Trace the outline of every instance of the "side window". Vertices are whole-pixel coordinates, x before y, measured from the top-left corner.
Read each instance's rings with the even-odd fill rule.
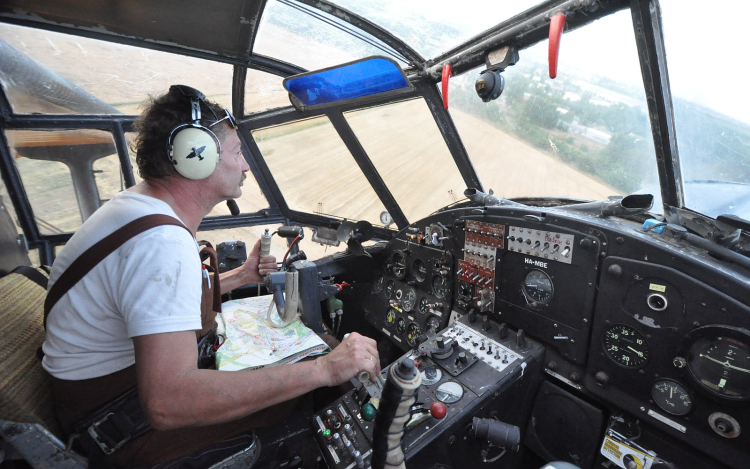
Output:
[[[76,130],[45,131],[35,130],[12,130],[7,132],[9,145],[41,233],[50,234],[75,231],[102,203],[123,188],[115,146],[111,134],[98,130]]]

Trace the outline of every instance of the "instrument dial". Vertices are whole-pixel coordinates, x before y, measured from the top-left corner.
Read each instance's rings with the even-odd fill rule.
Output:
[[[523,292],[527,299],[540,304],[546,304],[552,299],[554,292],[554,285],[549,275],[545,272],[538,270],[532,270],[526,275],[523,286]]]
[[[436,396],[438,400],[446,404],[451,404],[457,402],[462,398],[464,394],[464,390],[462,386],[458,383],[454,381],[447,381],[440,385],[436,391]]]
[[[429,302],[426,297],[422,297],[419,302],[418,311],[422,314],[427,314],[429,311]]]
[[[426,279],[427,275],[427,267],[421,259],[416,259],[413,264],[413,273],[414,277],[418,282],[422,282]]]
[[[388,326],[392,326],[396,323],[397,317],[397,312],[394,308],[389,308],[386,315],[386,323]]]
[[[407,342],[412,346],[417,346],[416,340],[421,334],[421,330],[418,324],[412,322],[408,325],[407,330]]]
[[[442,377],[442,372],[440,368],[434,365],[430,365],[423,368],[420,372],[422,376],[422,385],[426,386],[430,386],[439,382]]]
[[[392,263],[391,270],[396,278],[401,279],[405,278],[406,272],[406,256],[404,252],[400,251],[396,251],[392,257]]]
[[[722,328],[718,326],[713,328],[714,334],[705,334],[693,342],[688,349],[687,356],[687,367],[691,375],[703,388],[720,397],[733,400],[741,400],[750,399],[750,334],[736,328]]]
[[[398,318],[396,321],[396,329],[399,334],[403,334],[406,330],[407,327],[406,322],[403,318]]]
[[[692,408],[692,398],[687,390],[679,382],[669,379],[660,379],[653,384],[651,391],[651,395],[654,403],[667,413],[680,416],[689,413]]]
[[[438,332],[440,325],[440,321],[438,317],[434,316],[430,316],[426,321],[426,328],[431,331],[434,332]]]
[[[611,325],[606,331],[603,342],[607,356],[619,365],[629,368],[639,368],[646,364],[648,360],[650,352],[649,346],[644,336],[637,330],[629,326],[622,324]]]
[[[435,296],[441,299],[446,299],[448,295],[448,283],[446,278],[442,276],[438,275],[433,278],[432,287],[433,285],[433,292]]]
[[[379,293],[383,290],[384,286],[385,280],[383,275],[379,275],[376,280],[373,287],[373,293]]]
[[[394,294],[395,284],[396,283],[392,280],[388,280],[385,287],[385,295],[387,299],[392,299]]]
[[[416,304],[416,300],[417,296],[416,291],[412,288],[406,288],[404,291],[403,296],[401,300],[402,307],[405,312],[408,312],[414,310]]]

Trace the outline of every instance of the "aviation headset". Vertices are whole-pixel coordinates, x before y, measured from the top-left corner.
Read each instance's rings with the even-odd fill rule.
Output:
[[[221,146],[219,137],[210,129],[226,119],[236,129],[236,123],[228,110],[224,109],[226,116],[218,118],[211,107],[206,102],[206,98],[199,90],[183,85],[172,85],[169,92],[178,91],[183,95],[190,98],[191,108],[191,122],[178,125],[171,130],[167,144],[167,156],[179,174],[189,179],[196,180],[204,179],[210,176],[215,169],[221,155]],[[214,117],[214,122],[205,127],[201,122],[200,104],[204,103]]]

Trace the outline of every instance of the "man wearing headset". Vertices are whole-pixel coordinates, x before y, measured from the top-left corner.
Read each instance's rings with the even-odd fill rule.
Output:
[[[136,123],[139,134],[136,144],[138,169],[143,181],[109,201],[90,217],[62,250],[52,268],[48,301],[58,282],[83,254],[100,253],[104,237],[143,217],[160,214],[177,220],[172,224],[155,226],[131,237],[94,266],[49,308],[43,365],[52,377],[56,411],[64,432],[71,433],[83,419],[83,435],[105,425],[86,420],[96,408],[111,401],[136,382],[140,406],[152,430],[132,438],[127,436],[108,442],[98,435],[96,443],[107,453],[106,463],[120,467],[140,467],[174,459],[226,438],[241,430],[261,426],[291,407],[289,401],[317,388],[342,384],[364,369],[374,375],[380,372],[376,342],[354,333],[329,354],[310,361],[252,371],[226,372],[197,368],[196,331],[207,329],[201,321],[201,287],[204,283],[195,235],[201,221],[217,203],[239,197],[248,168],[231,115],[190,87],[175,85],[166,94],[152,100]],[[223,293],[250,282],[262,282],[262,276],[276,269],[275,257],[259,259],[259,241],[243,266],[220,276]],[[128,425],[117,423],[115,430],[127,433]]]

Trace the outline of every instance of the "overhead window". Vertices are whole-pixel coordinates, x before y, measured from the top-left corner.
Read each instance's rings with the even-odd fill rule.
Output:
[[[183,84],[199,89],[209,98],[227,108],[231,108],[232,66],[195,58],[42,30],[0,23],[0,80],[15,114],[43,113],[48,114],[120,114],[137,115],[141,104],[151,95],[164,94],[172,84]]]
[[[401,56],[379,40],[352,25],[322,11],[291,0],[269,0],[264,10],[253,48],[253,53],[264,55],[311,70],[320,69],[374,55],[385,55],[400,61],[405,65]]]
[[[282,193],[287,204],[292,210],[326,215],[353,220],[365,220],[378,225],[380,214],[385,208],[327,117],[314,118],[256,130],[252,134]]]

